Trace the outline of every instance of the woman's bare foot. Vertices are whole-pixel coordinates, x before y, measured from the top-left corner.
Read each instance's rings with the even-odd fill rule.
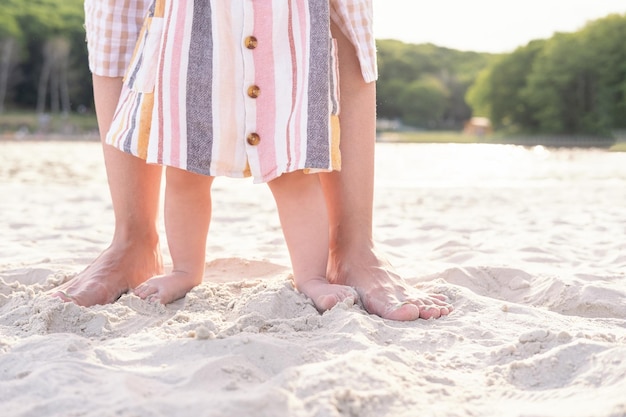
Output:
[[[313,278],[300,282],[296,282],[296,287],[298,291],[304,294],[312,300],[318,310],[322,312],[329,310],[339,303],[344,302],[348,302],[355,303],[359,296],[353,288],[344,285],[330,284],[324,277],[320,278]]]
[[[144,283],[139,286],[134,290],[134,294],[142,299],[150,301],[158,301],[163,304],[168,304],[179,299],[184,297],[192,289],[202,282],[202,274],[197,274],[193,275],[183,271],[172,271],[171,273],[152,277]]]
[[[108,248],[84,270],[71,280],[52,290],[52,295],[68,302],[70,301],[82,306],[89,306],[107,304],[116,301],[121,295],[155,275],[161,274],[163,270],[159,244],[154,245],[145,243],[132,245],[130,244],[118,245],[114,243]]]
[[[452,306],[445,301],[445,296],[436,294],[427,294],[409,285],[398,275],[393,271],[393,267],[381,256],[372,249],[363,249],[363,252],[344,253],[338,250],[331,251],[329,261],[329,280],[334,283],[353,287],[357,292],[364,307],[369,313],[374,314],[386,319],[402,321],[412,321],[420,318],[424,319],[437,318],[447,315],[454,310]]]

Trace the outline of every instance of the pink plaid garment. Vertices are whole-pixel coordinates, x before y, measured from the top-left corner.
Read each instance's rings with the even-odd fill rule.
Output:
[[[372,82],[376,80],[378,75],[376,60],[376,48],[373,30],[373,11],[372,0],[330,0],[330,6],[331,19],[339,26],[342,31],[355,47],[360,63],[363,77],[366,82]]]
[[[89,67],[93,74],[109,77],[123,77],[130,62],[145,17],[149,7],[153,0],[84,0],[86,35],[89,53]]]

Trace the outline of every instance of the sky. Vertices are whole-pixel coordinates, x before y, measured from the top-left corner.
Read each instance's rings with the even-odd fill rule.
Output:
[[[589,21],[604,17],[612,13],[626,14],[626,0],[429,0],[374,0],[375,35],[377,39],[397,39],[410,43],[430,43],[449,48],[468,51],[500,53],[510,52],[534,39],[548,39],[556,32],[574,32],[582,28]]]

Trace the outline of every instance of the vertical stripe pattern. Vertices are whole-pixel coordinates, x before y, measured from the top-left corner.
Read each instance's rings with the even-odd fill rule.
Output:
[[[338,77],[334,45],[330,37],[330,10],[328,2],[313,0],[156,0],[145,22],[126,77],[120,101],[106,142],[151,163],[176,167],[205,175],[239,177],[252,175],[256,182],[265,182],[291,171],[321,172],[339,169]]]
[[[308,94],[308,112],[310,119],[307,131],[308,137],[313,138],[323,132],[329,132],[330,119],[327,112],[330,107],[330,92],[334,92],[330,80],[332,68],[330,64],[331,39],[321,31],[312,31],[310,41],[312,54],[310,58],[312,69],[309,73]],[[330,141],[312,141],[306,155],[308,167],[323,169],[327,154],[330,155]],[[327,25],[325,30],[330,32],[329,3],[325,1],[317,2],[313,0],[309,3],[310,7],[311,21]]]
[[[194,166],[203,167],[209,167],[212,155],[213,134],[211,113],[212,103],[212,71],[206,70],[212,67],[212,56],[213,46],[210,2],[195,4],[191,37],[189,59],[189,67],[192,75],[188,76],[186,88],[187,93],[186,114],[188,123],[187,156],[187,163]],[[200,170],[199,173],[209,175],[209,171]]]

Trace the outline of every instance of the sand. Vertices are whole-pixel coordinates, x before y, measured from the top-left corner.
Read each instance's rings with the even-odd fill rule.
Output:
[[[218,179],[215,184],[213,221],[208,245],[205,281],[184,299],[164,307],[125,294],[116,304],[84,308],[49,298],[45,292],[79,272],[107,245],[113,229],[112,213],[99,145],[91,142],[0,142],[0,416],[208,416],[369,416],[626,417],[626,154],[589,150],[555,150],[509,146],[377,144],[375,239],[399,272],[416,287],[446,295],[457,309],[444,319],[399,323],[368,315],[358,306],[340,305],[322,315],[290,285],[288,257],[268,187],[241,180]]]

